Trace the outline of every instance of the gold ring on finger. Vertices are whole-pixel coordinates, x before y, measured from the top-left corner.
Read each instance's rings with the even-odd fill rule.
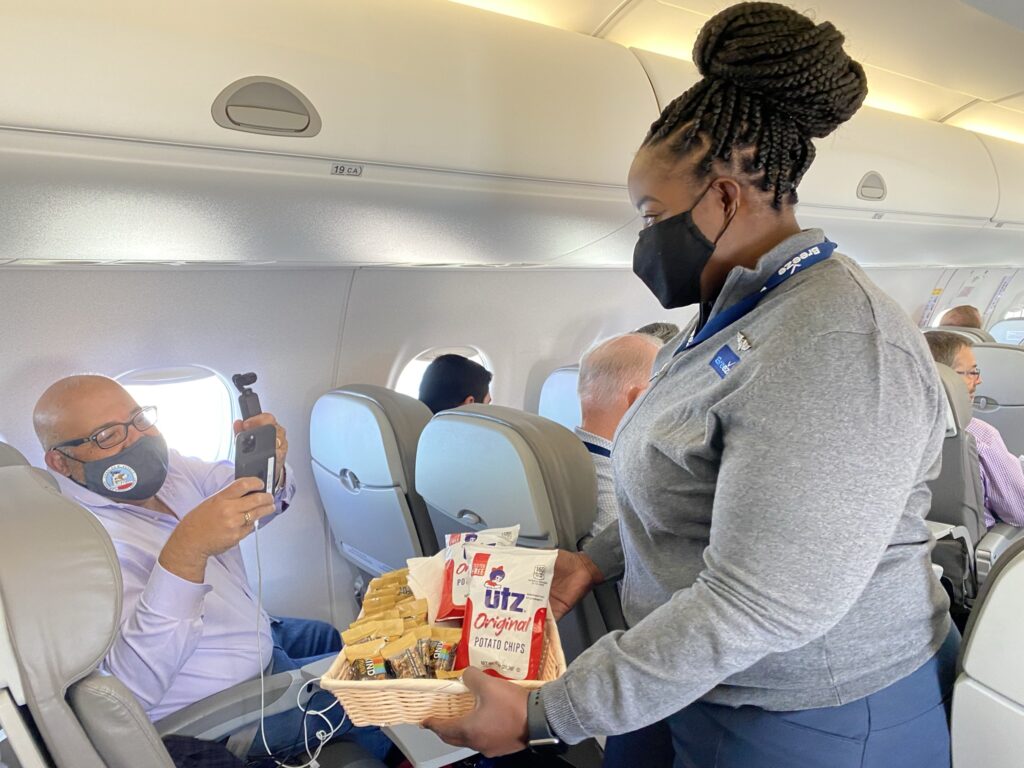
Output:
[[[243,517],[245,525],[247,526],[251,524],[252,520],[250,513],[247,511],[243,513]]]

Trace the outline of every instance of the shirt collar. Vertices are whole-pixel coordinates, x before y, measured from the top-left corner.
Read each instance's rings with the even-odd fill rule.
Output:
[[[728,274],[725,283],[710,312],[709,317],[716,315],[751,294],[761,289],[772,273],[782,267],[790,258],[804,250],[825,240],[824,232],[820,229],[808,229],[787,238],[761,257],[752,269],[741,266],[734,267]]]
[[[587,431],[577,426],[574,431],[579,438],[584,442],[606,449],[610,451],[613,446],[613,442],[608,440],[605,438]]]

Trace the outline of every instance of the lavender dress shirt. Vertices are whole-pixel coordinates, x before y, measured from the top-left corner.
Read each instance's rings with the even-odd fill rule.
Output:
[[[1024,469],[1019,458],[1008,450],[998,430],[987,423],[973,417],[965,430],[974,437],[977,447],[983,484],[986,525],[990,528],[998,521],[1024,528]]]
[[[65,478],[59,478],[64,494],[86,507],[101,521],[113,541],[120,562],[124,595],[120,629],[100,669],[117,677],[139,700],[153,722],[201,699],[259,675],[260,669],[257,634],[264,666],[270,662],[273,645],[268,614],[258,609],[255,592],[251,589],[239,546],[208,560],[204,584],[193,583],[168,572],[158,562],[159,553],[181,519],[204,500],[234,481],[234,465],[227,461],[211,463],[170,451],[168,476],[157,496],[174,513],[174,517],[127,503],[118,503],[89,491]],[[295,491],[290,470],[284,488],[276,494],[277,512],[261,521],[260,528],[286,508]]]

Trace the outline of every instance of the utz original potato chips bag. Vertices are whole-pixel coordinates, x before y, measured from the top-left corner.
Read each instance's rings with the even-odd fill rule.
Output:
[[[534,680],[538,678],[543,648],[545,618],[557,551],[516,548],[485,548],[469,546],[467,550],[471,564],[469,586],[461,639],[457,646],[455,668],[477,667],[492,675],[517,680]]]
[[[468,592],[470,566],[466,552],[466,545],[501,547],[513,547],[518,539],[520,525],[515,525],[505,528],[489,529],[477,532],[449,534],[446,537],[445,561],[439,605],[436,620],[440,621],[462,618],[465,610],[466,596]]]

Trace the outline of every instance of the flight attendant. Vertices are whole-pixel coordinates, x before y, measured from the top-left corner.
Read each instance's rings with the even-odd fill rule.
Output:
[[[667,718],[678,768],[941,768],[949,765],[948,704],[959,637],[950,624],[947,599],[930,567],[927,513],[944,435],[944,397],[925,342],[906,314],[819,230],[801,230],[796,218],[797,187],[814,158],[813,138],[825,138],[856,112],[868,92],[863,68],[843,51],[843,35],[829,22],[817,23],[780,4],[742,3],[718,13],[700,31],[692,57],[704,78],[666,107],[644,140],[629,173],[629,192],[644,225],[634,252],[634,270],[666,308],[698,305],[699,315],[687,334],[660,354],[650,388],[625,417],[616,436],[613,459],[621,517],[581,555],[560,553],[552,599],[556,612],[567,611],[595,582],[623,578],[622,599],[630,630],[608,634],[574,661],[563,677],[532,693],[470,669],[464,679],[479,697],[476,710],[461,719],[427,721],[444,740],[495,755],[551,740],[575,743],[594,735],[622,734]],[[639,750],[634,765],[649,765]]]

